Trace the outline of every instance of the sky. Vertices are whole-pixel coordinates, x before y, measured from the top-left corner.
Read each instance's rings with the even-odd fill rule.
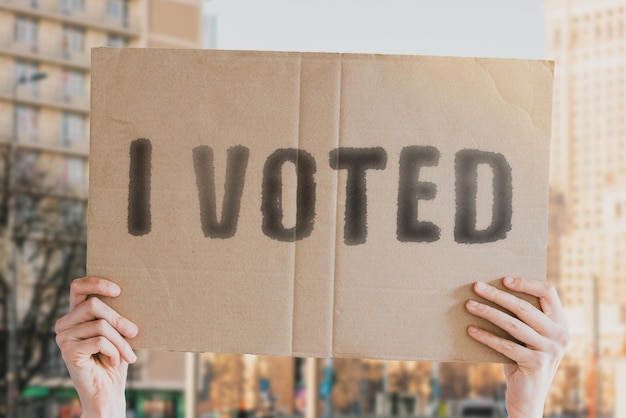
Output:
[[[205,14],[215,15],[215,48],[224,49],[307,51],[466,56],[541,59],[545,58],[545,23],[542,0],[205,0]]]

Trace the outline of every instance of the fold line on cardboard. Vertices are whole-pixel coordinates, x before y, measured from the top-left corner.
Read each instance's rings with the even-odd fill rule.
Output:
[[[336,322],[335,315],[335,302],[337,291],[337,262],[338,264],[337,248],[339,248],[337,241],[338,237],[337,227],[339,216],[339,201],[338,197],[339,189],[339,176],[340,170],[335,170],[336,182],[337,187],[335,189],[336,198],[335,199],[335,220],[334,231],[335,235],[334,244],[334,260],[333,273],[332,277],[333,281],[332,288],[333,288],[331,304],[331,334],[330,349],[331,347],[330,357],[334,357],[335,353],[335,326]],[[343,80],[343,53],[338,55],[339,63],[339,87],[338,98],[337,137],[337,147],[338,149],[341,143],[342,121],[342,112]]]
[[[295,338],[294,334],[295,330],[295,312],[297,292],[297,287],[298,275],[297,271],[298,257],[298,243],[296,239],[294,243],[293,255],[292,296],[291,333],[290,337],[291,343],[290,355],[294,355],[294,344]],[[298,116],[297,114],[298,131],[296,140],[297,144],[297,149],[301,149],[300,145],[301,131],[302,123],[301,125],[302,105],[302,58],[303,54],[299,52],[299,65],[298,96]],[[297,185],[296,188],[296,197],[295,195],[296,203],[295,207],[296,209],[296,220],[298,208],[297,202],[298,196]],[[299,160],[296,158],[296,174],[298,170]]]

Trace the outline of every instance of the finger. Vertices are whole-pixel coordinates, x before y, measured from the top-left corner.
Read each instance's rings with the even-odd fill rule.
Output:
[[[478,282],[474,286],[474,290],[476,294],[506,309],[514,314],[524,322],[534,329],[540,334],[544,336],[549,336],[553,334],[555,326],[554,322],[542,312],[530,303],[508,292],[500,290],[486,283]]]
[[[120,363],[120,353],[114,345],[106,338],[101,336],[91,338],[71,343],[72,345],[71,349],[63,351],[65,361],[74,364],[80,367],[86,367],[87,363],[93,361],[92,356],[99,354],[105,356],[112,367],[117,367]]]
[[[468,329],[469,336],[485,345],[502,354],[519,364],[528,361],[532,353],[530,350],[518,344],[503,338],[497,336],[476,326],[472,325]]]
[[[135,337],[138,333],[138,329],[136,325],[122,316],[101,300],[95,297],[91,297],[79,305],[72,311],[65,316],[58,320],[55,326],[55,332],[58,334],[68,329],[83,323],[92,321],[98,319],[103,319],[110,323],[119,333],[129,338]]]
[[[546,339],[522,321],[488,305],[480,303],[476,301],[471,300],[466,303],[466,307],[469,312],[490,322],[507,332],[512,336],[526,345],[530,348],[543,348],[548,343]]]
[[[84,340],[99,336],[103,336],[113,344],[127,363],[133,363],[136,361],[136,357],[127,340],[118,332],[112,327],[110,323],[103,319],[99,319],[81,324],[64,332],[62,338],[64,340],[66,339],[76,341]]]
[[[99,295],[107,297],[115,297],[119,295],[121,291],[118,285],[106,279],[94,277],[85,277],[73,280],[70,286],[70,311],[83,302],[91,295]]]
[[[508,277],[503,280],[504,285],[508,288],[516,291],[529,294],[539,298],[542,311],[552,320],[561,324],[566,324],[565,315],[556,289],[552,284],[528,278]]]

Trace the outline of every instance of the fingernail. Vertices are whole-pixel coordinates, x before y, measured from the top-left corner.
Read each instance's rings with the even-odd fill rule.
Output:
[[[512,285],[515,281],[516,280],[512,277],[505,277],[504,280],[503,280],[506,285]]]
[[[132,350],[131,352],[130,359],[130,363],[135,363],[137,361],[137,357],[135,353]]]
[[[470,326],[469,328],[469,332],[472,333],[476,333],[478,332],[478,328],[474,326]]]
[[[487,288],[487,284],[483,282],[477,282],[476,285],[476,289],[479,290],[486,290]]]
[[[123,319],[121,324],[120,325],[121,330],[126,336],[133,337],[138,333],[138,329],[136,325],[129,321],[125,319]]]
[[[475,308],[479,306],[479,303],[478,302],[474,300],[470,300],[468,303],[470,307]]]
[[[121,288],[116,284],[111,282],[110,289],[111,294],[116,296],[120,294],[121,290]]]

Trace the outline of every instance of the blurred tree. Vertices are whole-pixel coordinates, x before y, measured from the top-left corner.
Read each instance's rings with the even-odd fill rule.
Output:
[[[35,152],[7,144],[0,152],[0,249],[0,304],[2,308],[0,324],[0,390],[8,402],[0,402],[0,417],[14,417],[19,396],[36,375],[48,376],[66,372],[54,341],[54,322],[67,310],[69,282],[74,278],[84,275],[86,250],[85,196],[79,196],[73,188],[63,184],[58,177],[64,162],[61,157],[47,159],[43,165]]]

